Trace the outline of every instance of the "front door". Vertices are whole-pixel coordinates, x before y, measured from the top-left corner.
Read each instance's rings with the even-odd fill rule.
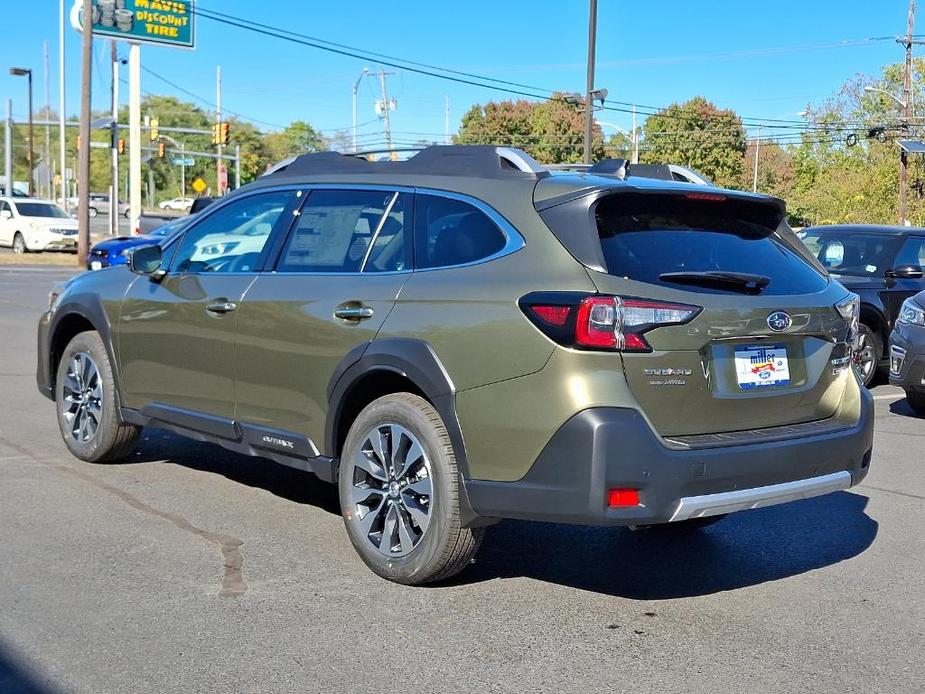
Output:
[[[274,228],[287,226],[292,216],[284,213],[297,202],[298,192],[291,190],[251,194],[219,207],[191,226],[175,245],[176,253],[168,253],[167,276],[158,281],[141,276],[132,284],[124,300],[119,323],[118,346],[127,407],[144,410],[151,407],[184,410],[230,419],[234,414],[234,363],[235,335],[241,303],[248,288],[252,284]]]
[[[410,212],[412,195],[382,188],[373,190],[321,189],[311,191],[283,248],[275,272],[262,273],[249,290],[240,311],[236,355],[236,420],[305,435],[322,449],[328,385],[334,370],[351,351],[375,338],[410,273]]]
[[[884,302],[888,308],[891,329],[899,313],[902,303],[907,299],[925,289],[925,281],[920,278],[888,278],[887,285],[888,290],[884,296]],[[912,236],[906,240],[898,253],[892,268],[913,265],[925,268],[925,237]]]

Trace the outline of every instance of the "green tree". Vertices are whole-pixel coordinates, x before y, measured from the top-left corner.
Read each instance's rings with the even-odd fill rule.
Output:
[[[305,121],[298,120],[293,122],[282,131],[269,133],[265,137],[265,143],[272,164],[297,155],[315,152],[323,151],[327,148],[327,144],[321,134]]]
[[[699,171],[721,186],[732,187],[740,185],[746,148],[746,135],[740,118],[733,110],[721,110],[701,96],[680,104],[674,104],[648,117],[643,127],[644,143],[640,156],[643,161],[649,163],[670,163],[682,165]]]
[[[557,94],[550,99],[542,102],[533,102],[525,100],[492,102],[482,105],[475,105],[463,116],[460,129],[454,140],[457,144],[495,144],[522,148],[541,163],[573,163],[582,161],[583,151],[583,116],[575,107],[568,104]],[[602,131],[595,124],[592,142],[592,154],[595,159],[603,159],[605,150]]]

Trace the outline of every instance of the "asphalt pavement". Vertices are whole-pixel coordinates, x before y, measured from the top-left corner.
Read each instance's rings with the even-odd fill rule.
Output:
[[[1,692],[428,692],[621,691],[644,692],[921,692],[925,685],[925,421],[914,417],[897,388],[876,387],[876,440],[871,472],[864,484],[845,492],[732,516],[708,530],[691,534],[504,522],[490,530],[477,562],[450,583],[428,588],[399,587],[377,578],[358,560],[344,532],[333,489],[302,473],[155,430],[146,430],[134,455],[125,464],[93,465],[69,457],[58,434],[53,406],[35,390],[35,324],[53,282],[66,276],[61,270],[0,267],[0,682]]]

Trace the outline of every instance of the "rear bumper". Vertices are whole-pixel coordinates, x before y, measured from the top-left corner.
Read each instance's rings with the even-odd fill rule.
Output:
[[[873,401],[870,393],[863,389],[859,419],[855,424],[813,435],[721,447],[680,450],[667,447],[635,409],[595,408],[578,413],[559,429],[524,478],[514,482],[467,480],[466,491],[472,507],[479,516],[597,525],[643,525],[663,523],[771,505],[831,492],[857,484],[866,476],[872,453],[873,429]],[[640,506],[608,508],[607,490],[617,488],[639,489]]]

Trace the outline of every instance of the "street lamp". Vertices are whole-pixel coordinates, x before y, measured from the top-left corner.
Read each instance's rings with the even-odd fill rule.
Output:
[[[894,95],[886,90],[867,85],[863,88],[866,93],[877,93],[885,95],[899,105],[903,109],[907,109],[907,102]]]
[[[33,119],[32,70],[28,68],[16,67],[11,67],[9,71],[10,75],[15,76],[28,76],[28,136],[29,141],[28,160],[28,177],[27,186],[28,194],[32,196],[33,188],[34,154]]]
[[[352,92],[353,100],[353,151],[355,154],[358,150],[357,119],[358,99],[358,89],[361,81],[368,73],[368,68],[364,67],[361,73],[353,86]]]

